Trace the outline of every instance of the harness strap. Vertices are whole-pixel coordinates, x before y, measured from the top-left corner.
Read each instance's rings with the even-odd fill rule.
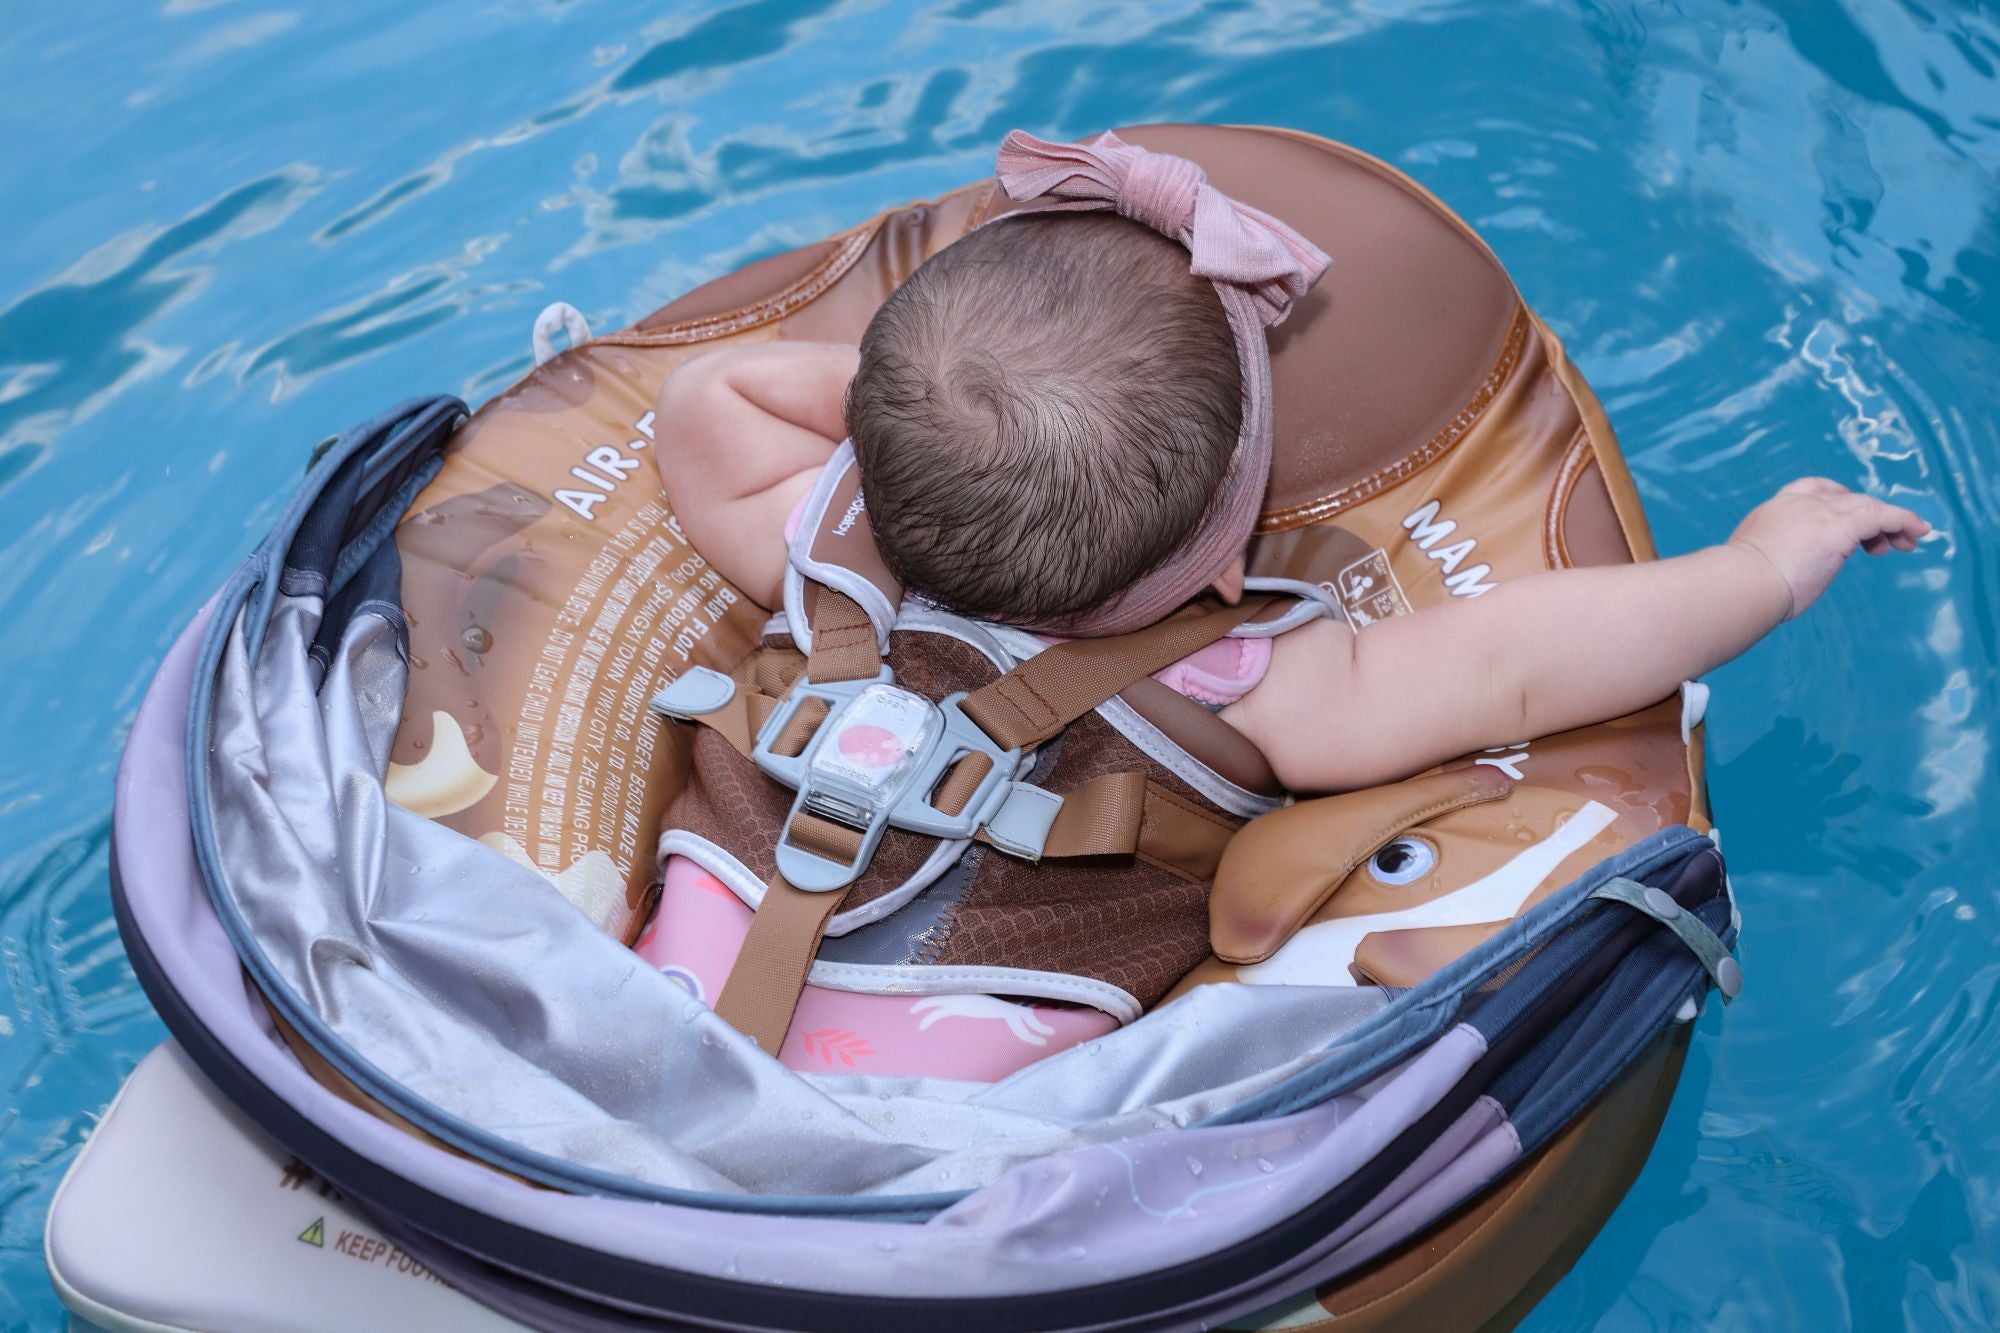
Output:
[[[1063,795],[1063,804],[1041,853],[1041,859],[1115,855],[1130,855],[1196,883],[1212,880],[1226,844],[1240,825],[1206,810],[1137,771],[1102,775]],[[983,830],[975,839],[995,846]]]
[[[1007,749],[1038,745],[1128,686],[1215,641],[1271,604],[1262,596],[1216,611],[1181,616],[1117,639],[1074,641],[1049,648],[968,697],[962,707],[974,722]],[[1194,881],[1211,879],[1233,826],[1135,772],[1104,775],[1067,794],[1042,855],[1064,857],[1129,854]],[[805,892],[774,872],[715,1006],[716,1013],[774,1057],[782,1045],[827,924],[850,891]],[[874,627],[858,603],[836,589],[817,584],[811,609],[812,644],[805,675],[815,683],[873,677],[882,664]],[[829,859],[850,863],[858,853],[861,834],[803,811],[792,818],[780,837]],[[751,752],[758,726],[776,702],[742,690],[728,709],[700,717],[744,753]],[[940,808],[963,807],[986,771],[962,762],[939,789]],[[795,718],[772,748],[799,754],[824,718],[824,709],[809,719]]]
[[[961,813],[993,767],[993,762],[987,755],[974,751],[966,754],[950,771],[939,785],[932,797],[933,806],[945,814],[955,816]]]
[[[825,927],[847,895],[847,890],[815,893],[802,891],[774,872],[714,1007],[717,1016],[756,1042],[765,1053],[775,1058],[783,1043]]]
[[[810,613],[812,643],[806,670],[807,679],[820,683],[873,678],[881,666],[881,655],[874,626],[861,606],[849,596],[821,583],[808,586],[814,601]]]
[[[779,699],[740,688],[722,707],[688,719],[710,728],[740,753],[748,757],[754,749],[756,735],[778,704]]]
[[[1011,749],[1039,745],[1128,686],[1214,642],[1271,605],[1272,597],[1247,597],[1234,606],[1172,617],[1135,633],[1109,638],[1074,640],[1047,648],[967,697],[962,706],[967,716],[1001,746]],[[818,631],[815,627],[815,658],[818,650]]]
[[[810,696],[803,700],[771,743],[772,751],[782,756],[793,757],[802,754],[829,713],[829,706],[820,698]],[[765,718],[775,709],[779,701],[772,698],[762,710]],[[743,752],[749,754],[755,745],[756,728],[752,728],[749,738],[750,744]]]

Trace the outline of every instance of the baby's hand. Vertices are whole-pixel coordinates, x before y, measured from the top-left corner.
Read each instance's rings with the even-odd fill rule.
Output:
[[[1914,550],[1919,539],[1930,531],[1930,525],[1911,511],[1852,491],[1831,479],[1810,477],[1791,482],[1745,518],[1730,539],[1731,544],[1753,549],[1767,559],[1783,579],[1791,598],[1788,619],[1801,613],[1821,596],[1857,545],[1872,555]]]

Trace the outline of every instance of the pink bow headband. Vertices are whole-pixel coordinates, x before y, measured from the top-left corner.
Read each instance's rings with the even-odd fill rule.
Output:
[[[1244,416],[1230,468],[1195,532],[1167,560],[1108,602],[1060,622],[1026,626],[1076,636],[1123,634],[1160,620],[1223,574],[1251,537],[1269,479],[1272,444],[1271,382],[1266,328],[1280,323],[1330,263],[1325,254],[1290,226],[1215,189],[1197,163],[1127,144],[1108,131],[1090,144],[1049,142],[1015,129],[1003,141],[996,163],[997,182],[1014,202],[1053,197],[1052,210],[1112,210],[1188,247],[1191,273],[1214,283],[1231,326],[1241,366]]]

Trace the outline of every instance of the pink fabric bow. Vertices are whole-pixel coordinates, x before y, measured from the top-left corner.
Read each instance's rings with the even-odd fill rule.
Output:
[[[996,170],[1000,187],[1017,203],[1046,196],[1108,207],[1187,246],[1193,275],[1243,288],[1252,295],[1264,326],[1278,325],[1330,263],[1327,255],[1288,225],[1215,189],[1195,162],[1128,144],[1108,131],[1090,144],[1050,142],[1016,129],[1007,135],[997,155]]]
[[[1271,378],[1266,328],[1278,324],[1330,263],[1327,255],[1291,227],[1214,189],[1197,163],[1126,144],[1108,131],[1091,144],[1048,142],[1015,129],[1004,140],[995,163],[999,184],[1016,203],[1053,196],[1052,209],[1113,210],[1188,247],[1191,273],[1212,281],[1229,320],[1241,367],[1244,409],[1241,431],[1228,472],[1195,531],[1164,562],[1111,600],[1077,615],[1022,627],[1076,637],[1124,634],[1159,621],[1223,575],[1248,545],[1269,480],[1272,442]]]

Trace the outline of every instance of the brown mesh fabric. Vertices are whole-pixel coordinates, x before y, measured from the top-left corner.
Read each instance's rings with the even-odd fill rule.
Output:
[[[899,686],[934,700],[940,700],[953,693],[971,691],[997,678],[999,672],[985,656],[968,644],[941,634],[905,631],[893,634],[887,661]]]
[[[1070,973],[1106,981],[1132,993],[1142,1006],[1151,1007],[1207,954],[1207,887],[1126,856],[1031,865],[1001,856],[989,856],[951,921],[943,944],[922,960],[940,965],[1009,966]]]
[[[1087,976],[1118,985],[1149,1008],[1208,954],[1208,887],[1127,855],[1028,864],[1001,856],[988,856],[925,962],[943,965],[1028,967]],[[1095,778],[1128,770],[1143,771],[1155,784],[1207,810],[1207,803],[1165,768],[1153,762],[1094,713],[1073,724],[1064,734],[1061,752],[1043,784],[1056,791],[1070,791]]]

